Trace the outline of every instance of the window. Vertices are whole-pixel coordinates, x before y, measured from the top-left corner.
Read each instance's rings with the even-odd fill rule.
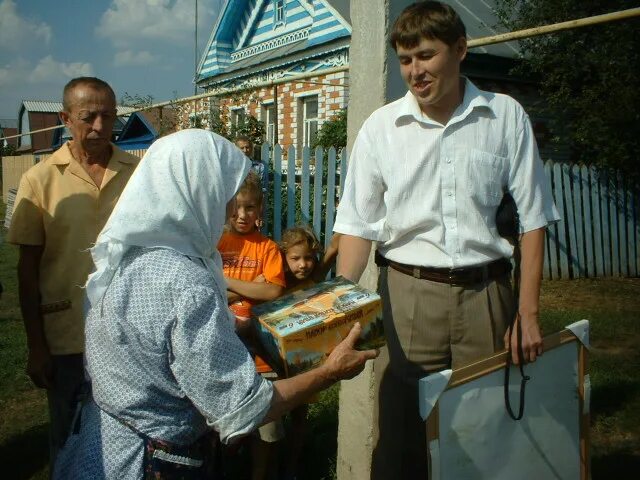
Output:
[[[285,22],[285,0],[273,0],[274,18],[274,25],[276,26]]]
[[[244,124],[245,118],[245,110],[242,108],[231,109],[230,116],[231,126],[237,128],[243,124]]]
[[[276,108],[274,104],[267,104],[263,105],[262,114],[262,120],[265,124],[266,136],[265,140],[272,146],[276,143],[275,133],[276,119]]]
[[[311,96],[302,98],[303,130],[303,141],[302,146],[311,146],[316,139],[318,128],[318,96]]]

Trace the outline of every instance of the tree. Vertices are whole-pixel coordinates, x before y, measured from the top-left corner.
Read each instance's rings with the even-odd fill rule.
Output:
[[[537,112],[552,119],[550,125],[554,141],[568,144],[571,148],[573,161],[620,169],[638,181],[640,177],[636,159],[640,150],[640,91],[637,86],[637,73],[640,69],[640,22],[637,18],[586,27],[521,40],[522,62],[516,72],[538,79],[542,99],[536,107]],[[629,7],[629,0],[496,0],[498,18],[510,31],[618,11]]]
[[[324,122],[315,140],[312,145],[312,149],[320,146],[327,149],[333,146],[336,150],[344,148],[347,143],[347,110],[343,109],[328,120]]]

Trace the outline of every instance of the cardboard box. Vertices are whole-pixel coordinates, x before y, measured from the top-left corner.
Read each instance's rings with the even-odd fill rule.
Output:
[[[255,306],[251,311],[256,321],[259,342],[266,352],[266,359],[277,372],[289,377],[318,366],[324,361],[332,349],[348,334],[355,322],[360,322],[363,331],[355,347],[361,350],[381,347],[385,342],[382,320],[381,301],[379,295],[341,277],[337,277],[305,289],[296,291],[273,301]]]

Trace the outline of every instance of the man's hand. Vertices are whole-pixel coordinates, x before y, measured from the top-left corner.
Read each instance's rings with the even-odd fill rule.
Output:
[[[358,339],[362,329],[360,323],[356,323],[347,336],[330,354],[323,366],[325,375],[333,381],[351,379],[360,373],[364,368],[366,361],[377,357],[379,352],[375,350],[358,351],[354,349],[355,344]]]
[[[543,352],[542,335],[539,326],[537,316],[521,316],[518,314],[513,326],[514,330],[511,336],[511,351],[513,364],[519,364],[517,344],[517,333],[518,323],[520,323],[522,330],[522,350],[524,363],[534,362]],[[509,345],[510,330],[508,328],[504,338],[505,346]]]
[[[42,388],[51,389],[53,386],[53,365],[51,357],[46,346],[42,347],[30,348],[29,351],[26,369],[26,373],[37,387]]]

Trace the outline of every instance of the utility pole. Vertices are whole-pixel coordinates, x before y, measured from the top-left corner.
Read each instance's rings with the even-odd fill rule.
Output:
[[[195,4],[195,11],[194,46],[194,95],[198,94],[197,89],[197,80],[198,58],[198,0],[194,0]]]

